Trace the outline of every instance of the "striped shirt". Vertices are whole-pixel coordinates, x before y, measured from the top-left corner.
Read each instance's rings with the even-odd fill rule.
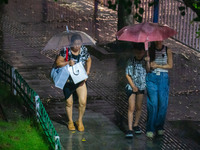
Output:
[[[167,51],[167,47],[165,46],[163,46],[162,50],[155,50],[155,61],[154,62],[159,65],[166,65],[168,60]],[[168,70],[166,69],[157,68],[153,70],[154,73],[159,72],[168,72]]]

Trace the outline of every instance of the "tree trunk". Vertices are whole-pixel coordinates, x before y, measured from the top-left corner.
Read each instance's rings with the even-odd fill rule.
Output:
[[[131,0],[119,0],[118,9],[118,30],[119,30],[125,26],[130,25],[134,23],[133,15],[134,11],[133,11],[134,9],[135,8],[130,5],[127,5],[127,3]]]
[[[98,4],[99,4],[98,0],[94,0],[94,12],[93,16],[94,20],[94,26],[95,30],[94,28],[95,34],[95,38],[98,43],[99,40],[99,30],[98,32],[99,25],[99,21],[97,20],[98,14]]]

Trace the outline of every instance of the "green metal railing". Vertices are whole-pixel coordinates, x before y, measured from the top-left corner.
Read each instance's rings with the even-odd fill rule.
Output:
[[[15,67],[13,67],[1,59],[0,60],[0,81],[10,85],[11,89],[14,93],[20,95],[24,101],[28,106],[29,111],[33,114],[36,115],[37,120],[40,124],[41,125],[43,130],[49,141],[52,148],[53,149],[57,150],[61,150],[60,138],[59,137],[47,113],[39,97],[36,92],[32,89],[30,87],[18,72],[18,71],[13,68]]]

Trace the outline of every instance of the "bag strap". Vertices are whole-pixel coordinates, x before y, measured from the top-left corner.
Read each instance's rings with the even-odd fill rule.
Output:
[[[66,61],[68,61],[68,54],[69,56],[68,48],[64,47],[66,51]]]

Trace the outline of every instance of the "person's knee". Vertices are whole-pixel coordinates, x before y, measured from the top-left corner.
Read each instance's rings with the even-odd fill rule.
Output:
[[[81,107],[86,107],[86,102],[80,102],[79,105]]]
[[[72,107],[73,103],[73,101],[67,101],[66,104],[67,107]]]
[[[134,111],[134,107],[129,106],[128,109],[129,112],[133,113]]]
[[[136,104],[136,111],[140,112],[141,110],[142,112],[142,102],[141,104],[140,102]]]
[[[137,106],[136,110],[137,112],[141,112],[142,110],[142,106]]]
[[[82,107],[86,107],[86,99],[84,98],[80,98],[79,101],[79,106]]]

